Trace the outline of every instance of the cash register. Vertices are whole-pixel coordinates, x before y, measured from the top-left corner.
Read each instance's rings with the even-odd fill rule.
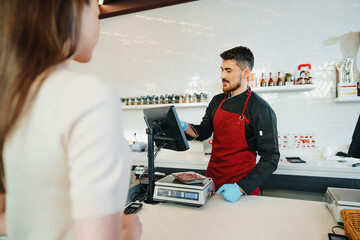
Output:
[[[215,188],[211,178],[204,178],[203,181],[196,184],[186,184],[179,182],[171,175],[159,180],[155,183],[154,176],[154,161],[158,151],[162,148],[178,151],[185,151],[189,149],[188,143],[178,117],[174,106],[168,106],[164,107],[160,107],[144,109],[144,117],[147,127],[146,132],[148,135],[148,161],[149,183],[145,203],[153,204],[159,201],[167,201],[196,206],[203,206],[211,195]],[[154,152],[154,144],[157,150]]]

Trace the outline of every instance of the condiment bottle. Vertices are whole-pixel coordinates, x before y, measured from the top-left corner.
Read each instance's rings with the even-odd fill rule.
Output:
[[[275,86],[275,83],[272,77],[272,73],[270,71],[269,76],[268,86]]]
[[[283,81],[280,75],[280,72],[278,72],[277,86],[283,86]]]
[[[262,73],[262,78],[260,84],[261,87],[266,87],[267,85],[267,83],[264,76],[264,73]]]
[[[292,78],[292,74],[290,73],[286,73],[285,76],[285,86],[293,85]]]
[[[257,87],[257,83],[255,75],[255,73],[251,73],[251,82],[250,86],[253,87]]]

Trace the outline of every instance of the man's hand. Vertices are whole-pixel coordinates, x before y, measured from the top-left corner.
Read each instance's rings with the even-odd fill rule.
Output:
[[[182,126],[183,131],[186,131],[188,128],[188,123],[184,122],[186,121],[181,121],[180,119],[181,128]]]
[[[142,225],[140,221],[138,216],[135,214],[131,214],[127,215],[123,214],[122,217],[122,239],[127,240],[140,240],[142,232]]]
[[[189,127],[189,124],[187,122],[183,121],[180,120],[180,124],[184,132],[188,135],[194,138],[198,136],[196,132],[194,131],[192,127]]]
[[[216,193],[221,195],[222,196],[224,200],[231,202],[235,202],[244,194],[240,191],[240,187],[235,183],[233,184],[225,184],[220,187]]]

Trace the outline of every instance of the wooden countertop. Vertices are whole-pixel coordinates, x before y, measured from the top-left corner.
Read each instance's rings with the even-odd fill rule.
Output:
[[[261,239],[272,240],[303,240],[305,239],[328,240],[328,234],[333,226],[337,225],[332,215],[323,202],[317,202],[257,196],[243,196],[235,203],[231,203],[224,200],[218,195],[214,195],[203,207],[199,208],[168,203],[162,203],[155,205],[145,204],[138,214],[143,225],[143,240],[198,240],[202,239],[213,240],[234,240],[238,239],[251,240],[257,240]]]

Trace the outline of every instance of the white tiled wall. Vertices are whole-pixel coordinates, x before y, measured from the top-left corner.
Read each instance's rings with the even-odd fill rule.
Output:
[[[251,0],[201,0],[199,1],[101,20],[101,34],[91,62],[84,65],[73,63],[72,69],[97,75],[114,87],[121,97],[174,93],[191,93],[204,91],[213,96],[221,91],[220,76],[220,53],[235,46],[242,45],[248,46],[255,55],[255,72],[295,72],[297,66],[302,63],[311,63],[314,69],[315,81],[319,86],[316,90],[309,92],[285,93],[269,93],[261,95],[271,104],[277,115],[280,134],[304,133],[315,134],[320,151],[323,146],[345,146],[349,144],[355,123],[360,112],[360,103],[334,103],[335,89],[335,78],[334,63],[347,57],[355,57],[354,76],[358,82],[360,66],[359,54],[360,30],[360,0],[354,0],[275,0],[271,1]],[[133,132],[137,132],[138,139],[145,140],[145,126],[141,110],[127,111],[123,112],[127,138],[131,139]],[[177,109],[181,119],[196,123],[200,121],[204,113],[205,108],[195,109]]]

